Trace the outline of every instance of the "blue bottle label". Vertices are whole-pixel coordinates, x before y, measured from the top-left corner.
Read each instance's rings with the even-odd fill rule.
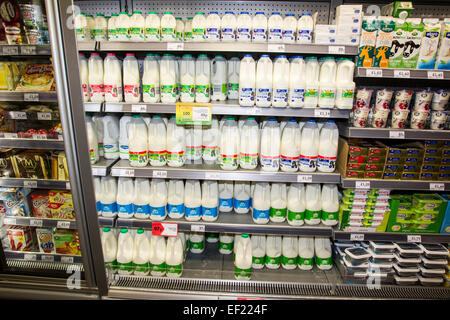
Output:
[[[150,211],[150,207],[147,203],[146,205],[134,205],[134,213],[137,214],[145,215],[149,215]]]
[[[102,212],[105,213],[116,213],[117,211],[117,204],[115,201],[114,203],[110,203],[108,204],[102,203]]]
[[[100,213],[102,210],[102,205],[100,201],[96,201],[96,205],[98,213]]]
[[[117,205],[118,211],[118,213],[126,214],[128,215],[132,215],[133,213],[133,205],[131,204],[121,205],[123,204],[119,204]]]
[[[166,207],[164,206],[159,207],[155,207],[151,206],[150,209],[150,215],[153,216],[164,217],[166,214]]]
[[[268,220],[270,215],[270,209],[265,210],[261,210],[253,209],[253,219],[257,220],[262,219],[264,220]]]
[[[218,215],[218,208],[216,207],[202,207],[202,215],[205,216],[212,217],[216,218]]]
[[[184,204],[175,205],[169,204],[167,204],[167,210],[168,214],[183,214],[185,209],[184,206]]]
[[[222,208],[232,208],[233,206],[233,198],[225,199],[219,198],[219,207]]]
[[[240,200],[234,199],[234,208],[237,209],[249,209],[250,207],[250,199],[248,200]]]
[[[197,207],[193,207],[195,208],[188,207],[185,207],[185,217],[188,218],[188,217],[201,216],[201,206]]]

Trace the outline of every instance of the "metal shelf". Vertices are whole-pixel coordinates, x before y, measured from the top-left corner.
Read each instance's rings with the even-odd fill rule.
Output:
[[[50,44],[44,45],[31,45],[25,44],[23,45],[0,45],[0,56],[36,56],[51,55],[51,48]]]
[[[441,80],[450,80],[450,70],[435,70],[411,69],[377,68],[368,68],[358,67],[356,72],[358,77],[377,78],[397,78],[395,79],[403,78],[418,79]]]
[[[97,46],[97,42],[95,41],[79,41],[81,42],[77,42],[77,45],[78,51],[95,51]]]
[[[64,141],[60,140],[52,139],[43,140],[23,138],[0,138],[0,147],[6,147],[26,149],[41,149],[60,150],[64,150]]]
[[[28,111],[14,111],[10,110],[12,111],[5,111],[4,110],[3,115],[5,119],[16,120],[45,120],[47,121],[58,120],[60,119],[59,112],[55,111],[50,112]]]
[[[336,184],[340,183],[340,174],[336,172],[334,173],[320,173],[316,172],[310,173],[298,172],[294,173],[276,172],[269,172],[258,169],[252,170],[246,170],[240,169],[232,171],[221,170],[218,165],[191,164],[187,164],[180,168],[164,167],[131,167],[128,160],[119,160],[111,169],[111,176],[119,176],[153,178],[182,179],[215,180],[240,181],[273,182],[292,182],[315,183],[327,183]]]
[[[13,178],[0,178],[0,186],[5,187],[24,187],[28,188],[47,189],[70,189],[70,181],[61,180],[39,179],[35,179]]]
[[[435,130],[403,129],[377,128],[368,128],[346,127],[340,127],[340,135],[349,138],[363,138],[386,139],[399,139],[422,140],[450,140],[450,130]]]
[[[120,159],[117,159],[111,160],[102,158],[95,164],[91,165],[92,171],[92,175],[95,176],[105,176],[109,174],[110,170],[110,168]]]
[[[12,91],[0,91],[0,101],[15,102],[57,102],[57,96],[56,92],[43,91],[41,92],[36,91],[32,92]]]
[[[51,261],[65,263],[69,264],[78,263],[83,263],[81,256],[72,255],[58,254],[51,254],[36,252],[29,252],[17,251],[5,250],[4,252],[7,259],[23,260],[30,261]]]
[[[103,217],[99,216],[98,219],[100,228],[101,227],[115,227],[116,223],[116,217]]]
[[[229,115],[260,116],[296,117],[315,118],[339,118],[348,119],[351,110],[337,109],[307,108],[285,108],[263,107],[242,107],[239,105],[237,100],[228,100],[221,102],[212,101],[212,113],[215,115]],[[135,104],[125,103],[104,103],[104,112],[125,112],[148,113],[157,113],[176,114],[176,104],[151,103],[139,103]]]
[[[364,185],[364,188],[380,188],[394,190],[412,190],[435,191],[450,191],[450,181],[436,181],[414,180],[401,180],[379,179],[344,179],[343,177],[341,184],[342,188],[361,188],[360,184]]]
[[[355,231],[335,231],[333,238],[334,240],[351,241],[351,234],[364,234],[364,241],[378,241],[401,242],[411,242],[407,240],[409,236],[421,236],[421,243],[450,243],[450,234],[429,234],[403,233],[381,232],[371,232],[357,231],[362,228],[355,228]]]
[[[24,226],[39,227],[54,228],[75,229],[77,228],[76,221],[74,220],[53,219],[49,218],[22,217],[11,216],[6,216],[2,222],[6,225],[13,225]]]
[[[87,112],[101,112],[102,110],[102,103],[86,102],[84,102],[84,111]]]

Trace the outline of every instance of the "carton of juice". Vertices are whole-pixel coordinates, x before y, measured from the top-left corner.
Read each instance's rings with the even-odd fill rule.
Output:
[[[376,40],[375,53],[373,59],[373,67],[388,68],[389,64],[389,60],[391,47],[395,29],[396,25],[395,19],[392,17],[385,16],[387,17],[379,17],[379,27]]]
[[[366,16],[363,18],[362,25],[361,38],[359,48],[357,66],[360,67],[372,67],[373,63],[373,57],[374,57],[377,33],[379,27],[379,23],[377,17],[371,16]]]

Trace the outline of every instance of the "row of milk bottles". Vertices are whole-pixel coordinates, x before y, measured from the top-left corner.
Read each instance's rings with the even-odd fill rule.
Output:
[[[222,101],[229,99],[238,99],[240,59],[235,56],[228,60],[221,55],[216,55],[212,60],[205,54],[200,54],[196,59],[190,54],[186,54],[180,57],[165,53],[161,58],[158,54],[147,54],[143,62],[143,72],[140,71],[140,64],[133,53],[127,53],[124,60],[120,61],[114,53],[108,53],[104,60],[96,53],[92,53],[87,60],[83,54],[79,54],[80,73],[84,102],[121,102],[136,103],[141,101],[149,103],[160,102],[164,103],[187,102],[199,102]]]
[[[115,273],[116,271],[120,274],[127,275],[133,274],[142,276],[149,275],[160,277],[164,276],[176,278],[181,276],[186,255],[186,234],[179,232],[176,237],[166,237],[152,235],[150,231],[146,231],[142,229],[135,230],[124,228],[117,230],[109,228],[104,228],[102,232],[101,239],[104,259],[106,267],[110,272]]]
[[[231,11],[227,11],[221,18],[217,11],[212,11],[206,16],[204,12],[196,12],[194,17],[188,17],[185,23],[180,17],[174,17],[173,12],[164,12],[160,19],[158,12],[150,11],[145,18],[141,11],[134,11],[132,15],[122,12],[106,17],[102,14],[98,14],[94,17],[83,13],[76,14],[74,23],[77,41],[93,40],[99,41],[213,41],[266,42],[283,43],[311,43],[314,26],[314,21],[310,13],[304,13],[297,19],[293,13],[287,13],[284,18],[279,12],[273,12],[268,19],[263,12],[257,12],[252,18],[248,12],[243,11],[237,16]]]
[[[252,269],[261,269],[265,267],[269,269],[277,269],[281,266],[285,269],[290,270],[297,269],[297,265],[300,270],[312,270],[314,263],[320,270],[330,270],[332,267],[332,258],[331,243],[329,238],[321,237],[304,237],[261,235],[253,235],[241,234],[234,237],[234,254],[235,276],[236,280],[250,280]]]
[[[217,221],[220,212],[225,213],[233,211],[237,214],[246,214],[250,213],[255,224],[266,224],[270,222],[281,223],[287,220],[288,224],[297,226],[305,224],[314,225],[322,223],[326,225],[336,225],[338,221],[339,201],[339,192],[336,184],[308,184],[294,183],[290,184],[257,182],[259,183],[223,181],[173,180],[122,177],[118,178],[107,176],[105,177],[94,177],[94,183],[98,214],[107,217],[150,219],[154,221],[164,220],[167,216],[173,219],[179,219],[184,218],[189,221]]]
[[[352,109],[355,86],[353,81],[354,63],[346,58],[335,59],[331,57],[320,58],[310,57],[293,56],[288,60],[285,55],[276,56],[273,62],[268,55],[262,55],[256,63],[251,54],[245,54],[240,64],[239,83],[239,102],[240,106],[277,107],[332,108],[336,107],[340,109]]]

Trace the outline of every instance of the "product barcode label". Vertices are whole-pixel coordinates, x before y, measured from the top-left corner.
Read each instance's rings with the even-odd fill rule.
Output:
[[[285,52],[285,45],[283,44],[268,44],[268,51],[271,52]]]
[[[17,223],[15,218],[5,218],[3,222],[6,225],[16,225],[16,223]]]
[[[314,116],[317,117],[322,117],[326,118],[330,117],[331,113],[331,110],[329,109],[314,109]]]
[[[364,241],[364,234],[351,234],[350,237],[350,241]]]
[[[50,255],[42,255],[41,257],[41,261],[52,262],[54,262],[54,256]]]
[[[191,232],[205,232],[205,225],[201,225],[193,224],[195,225],[191,225]]]
[[[356,181],[355,184],[355,188],[360,189],[370,189],[370,181]]]
[[[46,134],[33,134],[32,136],[34,140],[47,140],[47,138]]]
[[[397,78],[410,78],[410,71],[408,70],[394,70],[394,77]]]
[[[37,115],[38,120],[52,120],[52,114],[47,112],[38,112]]]
[[[24,254],[24,260],[31,261],[36,261],[37,257],[36,254]]]
[[[192,119],[193,121],[197,121],[206,122],[211,120],[211,109],[206,107],[194,107],[192,108],[193,110]]]
[[[3,55],[17,55],[19,51],[18,52],[18,47],[16,46],[3,46]]]
[[[444,75],[443,71],[428,71],[427,74],[428,79],[444,79]]]
[[[25,181],[24,182],[24,187],[29,188],[37,188],[37,181],[31,181],[27,180]]]
[[[134,169],[121,169],[119,173],[119,176],[126,177],[134,177],[135,171],[134,173]]]
[[[205,179],[208,180],[218,180],[219,178],[219,173],[212,172],[209,172],[205,173]]]
[[[36,46],[21,46],[21,54],[26,55],[36,55]]]
[[[167,178],[167,171],[154,170],[153,173],[153,178]]]
[[[310,183],[312,183],[312,175],[297,175],[297,182]]]
[[[70,221],[58,221],[57,224],[57,228],[68,229],[70,228]]]
[[[74,258],[72,257],[61,257],[61,262],[63,263],[72,264],[74,262]]]
[[[407,235],[407,242],[420,243],[421,243],[421,235]]]
[[[42,227],[43,225],[43,220],[39,219],[32,219],[34,220],[30,220],[30,226],[37,227]]]
[[[168,43],[167,44],[167,50],[184,50],[184,43],[180,42],[173,42],[175,43],[170,42]]]
[[[176,237],[178,233],[178,224],[176,223],[170,223],[156,222],[152,222],[152,235],[167,236]]]
[[[34,100],[34,102],[39,101],[39,93],[24,93],[24,101],[29,101],[33,102]]]
[[[12,111],[9,114],[11,119],[20,120],[26,120],[27,118],[26,112]]]
[[[16,133],[4,133],[4,138],[11,139],[16,139],[18,138],[18,134]]]
[[[405,139],[405,133],[404,131],[400,131],[392,130],[393,131],[389,131],[389,138],[396,139]]]
[[[328,51],[329,54],[345,54],[345,46],[329,46]]]
[[[134,112],[146,112],[147,110],[147,105],[143,104],[144,105],[132,105],[131,107],[131,111]]]
[[[383,72],[382,69],[378,69],[368,68],[370,69],[366,69],[366,76],[369,77],[381,77],[383,76]]]
[[[430,190],[435,191],[444,191],[445,189],[445,184],[443,183],[430,183]]]

